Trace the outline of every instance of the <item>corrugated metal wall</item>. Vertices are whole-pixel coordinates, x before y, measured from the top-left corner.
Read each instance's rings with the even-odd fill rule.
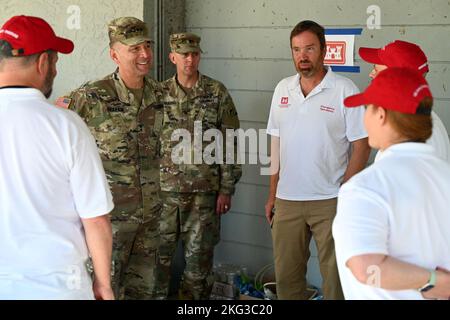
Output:
[[[294,25],[304,19],[314,20],[328,28],[355,27],[364,28],[363,35],[356,38],[356,48],[362,46],[377,47],[396,39],[418,43],[428,55],[431,70],[428,78],[435,96],[435,108],[450,132],[450,2],[446,0],[351,1],[347,0],[328,1],[282,0],[227,0],[186,0],[186,29],[201,35],[204,53],[201,64],[201,71],[223,82],[230,90],[238,109],[243,128],[265,128],[273,90],[279,80],[295,73],[289,50],[289,34]],[[272,261],[272,248],[270,230],[264,218],[264,206],[268,191],[268,177],[259,176],[259,165],[246,165],[233,202],[233,210],[223,218],[222,240],[216,251],[216,261],[247,265],[252,273]],[[362,89],[369,83],[368,75],[371,66],[365,63],[356,54],[356,64],[361,66],[361,74],[343,74],[349,77]],[[368,30],[366,26],[368,17],[367,8],[371,5],[378,5],[381,10],[381,30]],[[316,251],[313,245],[308,278],[310,282],[320,286],[321,281]]]

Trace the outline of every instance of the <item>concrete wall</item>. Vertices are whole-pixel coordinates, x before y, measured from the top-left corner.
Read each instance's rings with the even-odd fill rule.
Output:
[[[431,70],[428,78],[435,96],[435,108],[450,132],[450,40],[450,2],[446,0],[409,0],[385,1],[364,0],[360,1],[342,0],[293,1],[289,0],[227,0],[186,0],[186,29],[201,35],[204,53],[201,65],[202,72],[220,80],[229,88],[236,104],[243,128],[266,128],[273,89],[280,79],[295,73],[289,50],[289,34],[294,25],[304,19],[314,20],[327,27],[364,27],[363,35],[356,38],[356,48],[363,46],[378,47],[397,38],[418,43],[428,55]],[[247,164],[244,168],[244,174],[234,199],[233,211],[224,217],[221,242],[216,251],[216,261],[246,265],[254,272],[272,261],[272,248],[270,230],[264,218],[264,205],[268,191],[268,178],[259,175],[259,166]],[[356,64],[361,66],[361,74],[343,74],[349,77],[362,89],[366,87],[371,66],[365,63],[356,54]],[[367,9],[371,5],[378,5],[381,10],[381,30],[368,30],[365,25],[368,18]],[[311,283],[320,286],[321,280],[318,268],[317,254],[313,243],[308,278]]]
[[[150,1],[146,0],[143,6],[152,8],[151,2],[156,2],[156,5],[152,6],[158,10],[154,20],[159,22],[157,27],[160,32],[157,45],[160,48],[154,51],[158,53],[156,58],[158,64],[154,67],[158,69],[157,79],[164,80],[172,76],[176,72],[176,68],[170,61],[168,57],[170,52],[169,39],[170,34],[174,33],[185,32],[185,0],[162,0],[156,1],[154,0]],[[146,18],[146,23],[150,20]]]
[[[1,0],[2,6],[0,13],[0,25],[12,16],[21,14],[37,16],[46,19],[58,35],[71,39],[75,44],[75,51],[70,55],[61,55],[58,64],[58,75],[55,81],[53,99],[79,86],[86,81],[99,78],[115,70],[115,66],[109,56],[109,42],[107,32],[107,24],[110,20],[122,16],[132,16],[143,19],[143,0],[129,0],[125,1],[117,0],[35,0],[31,1],[21,0]],[[69,29],[68,24],[72,26],[74,11],[67,12],[73,6],[78,6],[80,14],[80,28]]]

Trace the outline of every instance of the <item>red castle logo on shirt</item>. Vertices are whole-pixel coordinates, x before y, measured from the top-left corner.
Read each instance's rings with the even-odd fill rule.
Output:
[[[285,108],[289,107],[289,97],[282,97],[281,100],[279,107],[281,108]]]

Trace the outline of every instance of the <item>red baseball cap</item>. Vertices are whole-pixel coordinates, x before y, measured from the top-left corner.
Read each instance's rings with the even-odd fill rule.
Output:
[[[0,29],[0,40],[5,40],[13,47],[13,56],[27,56],[43,52],[47,50],[53,50],[64,54],[68,54],[72,52],[74,48],[73,42],[67,39],[57,37],[49,24],[41,18],[21,15],[10,18]]]
[[[431,108],[423,109],[418,108],[421,101],[426,97],[433,98],[428,84],[424,77],[418,72],[409,68],[389,68],[382,71],[369,85],[363,93],[347,97],[344,101],[345,106],[350,107],[355,107],[363,105],[372,104],[391,110],[411,114],[431,114]]]
[[[388,67],[402,67],[411,68],[416,70],[423,74],[424,73],[429,71],[429,69],[426,55],[418,45],[412,43],[399,40],[396,40],[388,44],[382,48],[371,48],[361,47],[359,50],[360,57],[367,62],[375,64],[384,65]]]

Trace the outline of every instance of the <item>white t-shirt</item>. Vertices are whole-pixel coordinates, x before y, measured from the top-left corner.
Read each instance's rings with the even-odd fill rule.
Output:
[[[86,272],[85,264],[88,254],[81,218],[90,218],[108,214],[113,208],[112,197],[94,139],[80,117],[71,111],[55,107],[48,103],[40,91],[30,88],[0,88],[0,299],[52,299],[60,297],[69,298],[92,298],[92,288]]]
[[[277,86],[274,92],[268,124],[267,133],[280,138],[280,170],[276,196],[281,199],[295,201],[320,200],[335,198],[337,194],[348,164],[350,154],[351,142],[368,137],[363,123],[364,107],[344,108],[343,101],[346,97],[359,93],[358,89],[352,81],[334,73],[328,67],[328,72],[320,84],[305,98],[300,87],[300,78],[299,74],[283,79]]]
[[[333,234],[335,242],[337,260],[342,287],[346,299],[422,299],[421,293],[414,289],[398,291],[386,290],[359,283],[345,263],[352,257],[365,254],[383,254],[425,268],[434,269],[438,266],[450,269],[450,217],[449,206],[450,184],[450,164],[437,157],[432,147],[423,143],[400,143],[387,148],[373,165],[356,175],[343,185],[339,193],[337,214],[333,224]],[[373,270],[368,270],[371,276],[377,276]]]
[[[433,125],[432,134],[430,138],[425,142],[432,146],[439,157],[445,160],[450,163],[450,142],[449,138],[448,133],[442,121],[436,113],[433,110],[431,114]],[[375,162],[377,159],[381,155],[382,151],[378,151],[375,157]]]
[[[432,110],[432,118],[433,126],[432,133],[431,137],[427,140],[427,144],[429,144],[433,146],[437,155],[443,159],[450,163],[450,142],[448,133],[442,121],[436,113]]]

